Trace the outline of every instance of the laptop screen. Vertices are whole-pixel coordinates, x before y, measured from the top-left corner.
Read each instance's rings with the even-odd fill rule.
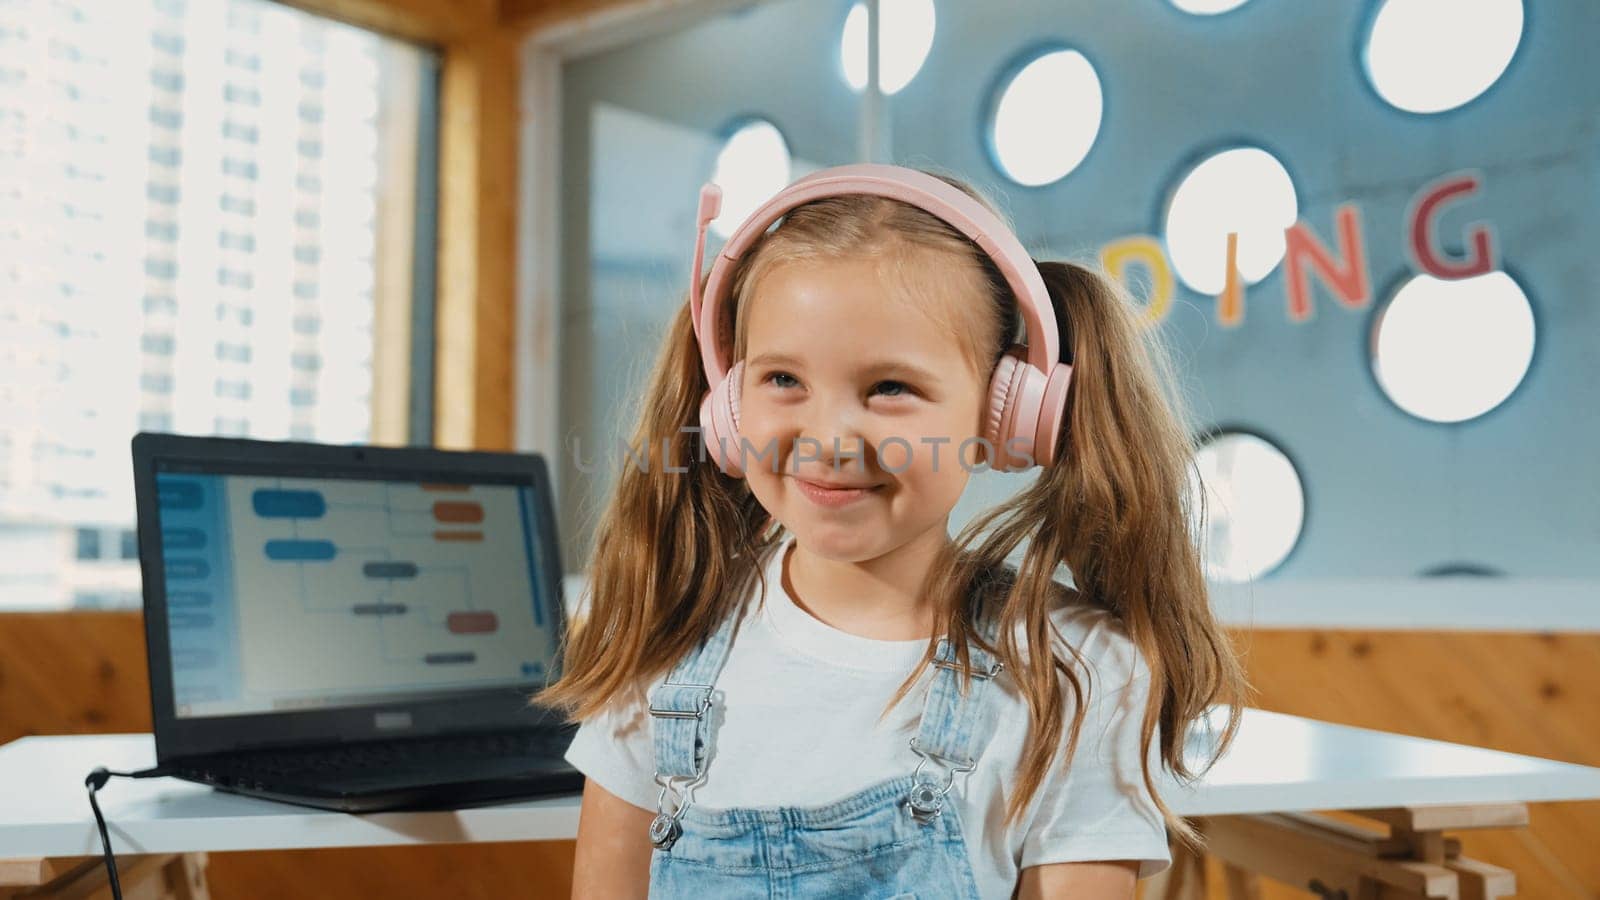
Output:
[[[288,712],[427,699],[486,687],[541,688],[554,664],[559,636],[558,603],[539,570],[541,539],[532,486],[524,483],[445,483],[205,471],[193,464],[161,460],[155,473],[160,561],[164,572],[175,717],[182,719]]]

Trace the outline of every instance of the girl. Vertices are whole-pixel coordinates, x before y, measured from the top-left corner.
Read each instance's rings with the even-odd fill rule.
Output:
[[[1034,262],[991,206],[960,180],[895,166],[860,165],[821,170],[794,183],[740,225],[701,282],[703,240],[721,195],[703,189],[690,300],[675,318],[645,395],[618,482],[598,529],[588,591],[567,641],[563,676],[535,699],[567,708],[582,724],[566,757],[586,775],[575,863],[574,897],[1134,897],[1134,881],[1168,866],[1167,826],[1195,849],[1200,837],[1159,798],[1151,767],[1193,779],[1182,753],[1189,727],[1213,702],[1230,704],[1218,756],[1236,732],[1244,678],[1210,607],[1187,504],[1192,445],[1165,356],[1115,283],[1071,262]],[[1022,470],[1043,469],[1013,497],[949,537],[948,520],[974,469]],[[1052,579],[1064,564],[1075,588]]]

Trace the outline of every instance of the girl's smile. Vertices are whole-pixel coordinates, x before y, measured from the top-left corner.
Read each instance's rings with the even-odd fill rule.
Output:
[[[865,499],[880,496],[884,484],[867,484],[831,483],[794,476],[789,476],[791,480],[805,496],[820,506],[827,508],[841,508]]]

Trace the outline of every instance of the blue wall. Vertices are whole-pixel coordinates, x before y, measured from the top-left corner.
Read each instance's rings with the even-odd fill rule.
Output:
[[[1209,299],[1181,289],[1167,323],[1203,426],[1236,425],[1269,437],[1293,458],[1307,487],[1307,517],[1299,545],[1272,577],[1409,576],[1451,561],[1478,563],[1515,575],[1600,575],[1600,421],[1588,411],[1600,385],[1594,293],[1600,274],[1594,247],[1600,232],[1600,4],[1579,0],[1530,3],[1522,46],[1500,82],[1468,106],[1436,116],[1406,114],[1379,101],[1359,69],[1359,48],[1371,5],[1341,0],[1255,0],[1221,17],[1191,17],[1161,1],[943,3],[933,47],[919,76],[890,100],[894,161],[954,170],[988,191],[1008,213],[1034,255],[1091,259],[1101,243],[1132,233],[1157,233],[1164,194],[1195,155],[1237,139],[1274,151],[1294,178],[1303,218],[1331,242],[1333,207],[1347,200],[1361,204],[1375,302],[1359,312],[1340,308],[1318,287],[1314,320],[1292,325],[1285,316],[1282,268],[1249,289],[1243,327],[1223,329]],[[567,64],[564,92],[563,430],[598,449],[634,420],[625,411],[654,357],[661,327],[683,298],[692,246],[695,197],[734,118],[758,112],[779,126],[796,158],[796,171],[855,161],[857,102],[839,74],[839,32],[849,3],[784,0],[710,20],[681,32]],[[1539,340],[1527,379],[1503,406],[1473,422],[1442,426],[1410,418],[1378,392],[1366,352],[1373,311],[1409,271],[1403,244],[1405,206],[1421,185],[1466,167],[1485,173],[1484,191],[1446,211],[1439,234],[1458,243],[1463,224],[1488,219],[1497,231],[1501,260],[1532,298]],[[1022,53],[1054,41],[1081,50],[1093,61],[1104,85],[1107,105],[1100,135],[1085,161],[1065,179],[1038,189],[1006,182],[987,155],[983,117],[993,88]],[[609,481],[568,475],[562,509],[570,566],[585,560],[593,517]],[[958,517],[1020,486],[1018,477],[986,475],[974,481]]]

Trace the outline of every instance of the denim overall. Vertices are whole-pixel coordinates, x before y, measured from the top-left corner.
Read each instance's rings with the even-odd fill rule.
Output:
[[[727,657],[739,616],[736,611],[706,640],[680,662],[650,695],[660,812],[649,828],[653,847],[648,896],[696,898],[872,898],[876,900],[948,900],[979,897],[965,844],[957,804],[945,801],[958,773],[971,772],[989,737],[993,703],[986,703],[985,687],[1002,668],[992,655],[969,643],[972,682],[964,697],[954,651],[945,637],[939,640],[933,676],[917,735],[908,743],[920,760],[909,774],[883,780],[823,806],[701,809],[692,805],[693,789],[705,781],[708,738],[707,714],[713,703],[713,686]]]

